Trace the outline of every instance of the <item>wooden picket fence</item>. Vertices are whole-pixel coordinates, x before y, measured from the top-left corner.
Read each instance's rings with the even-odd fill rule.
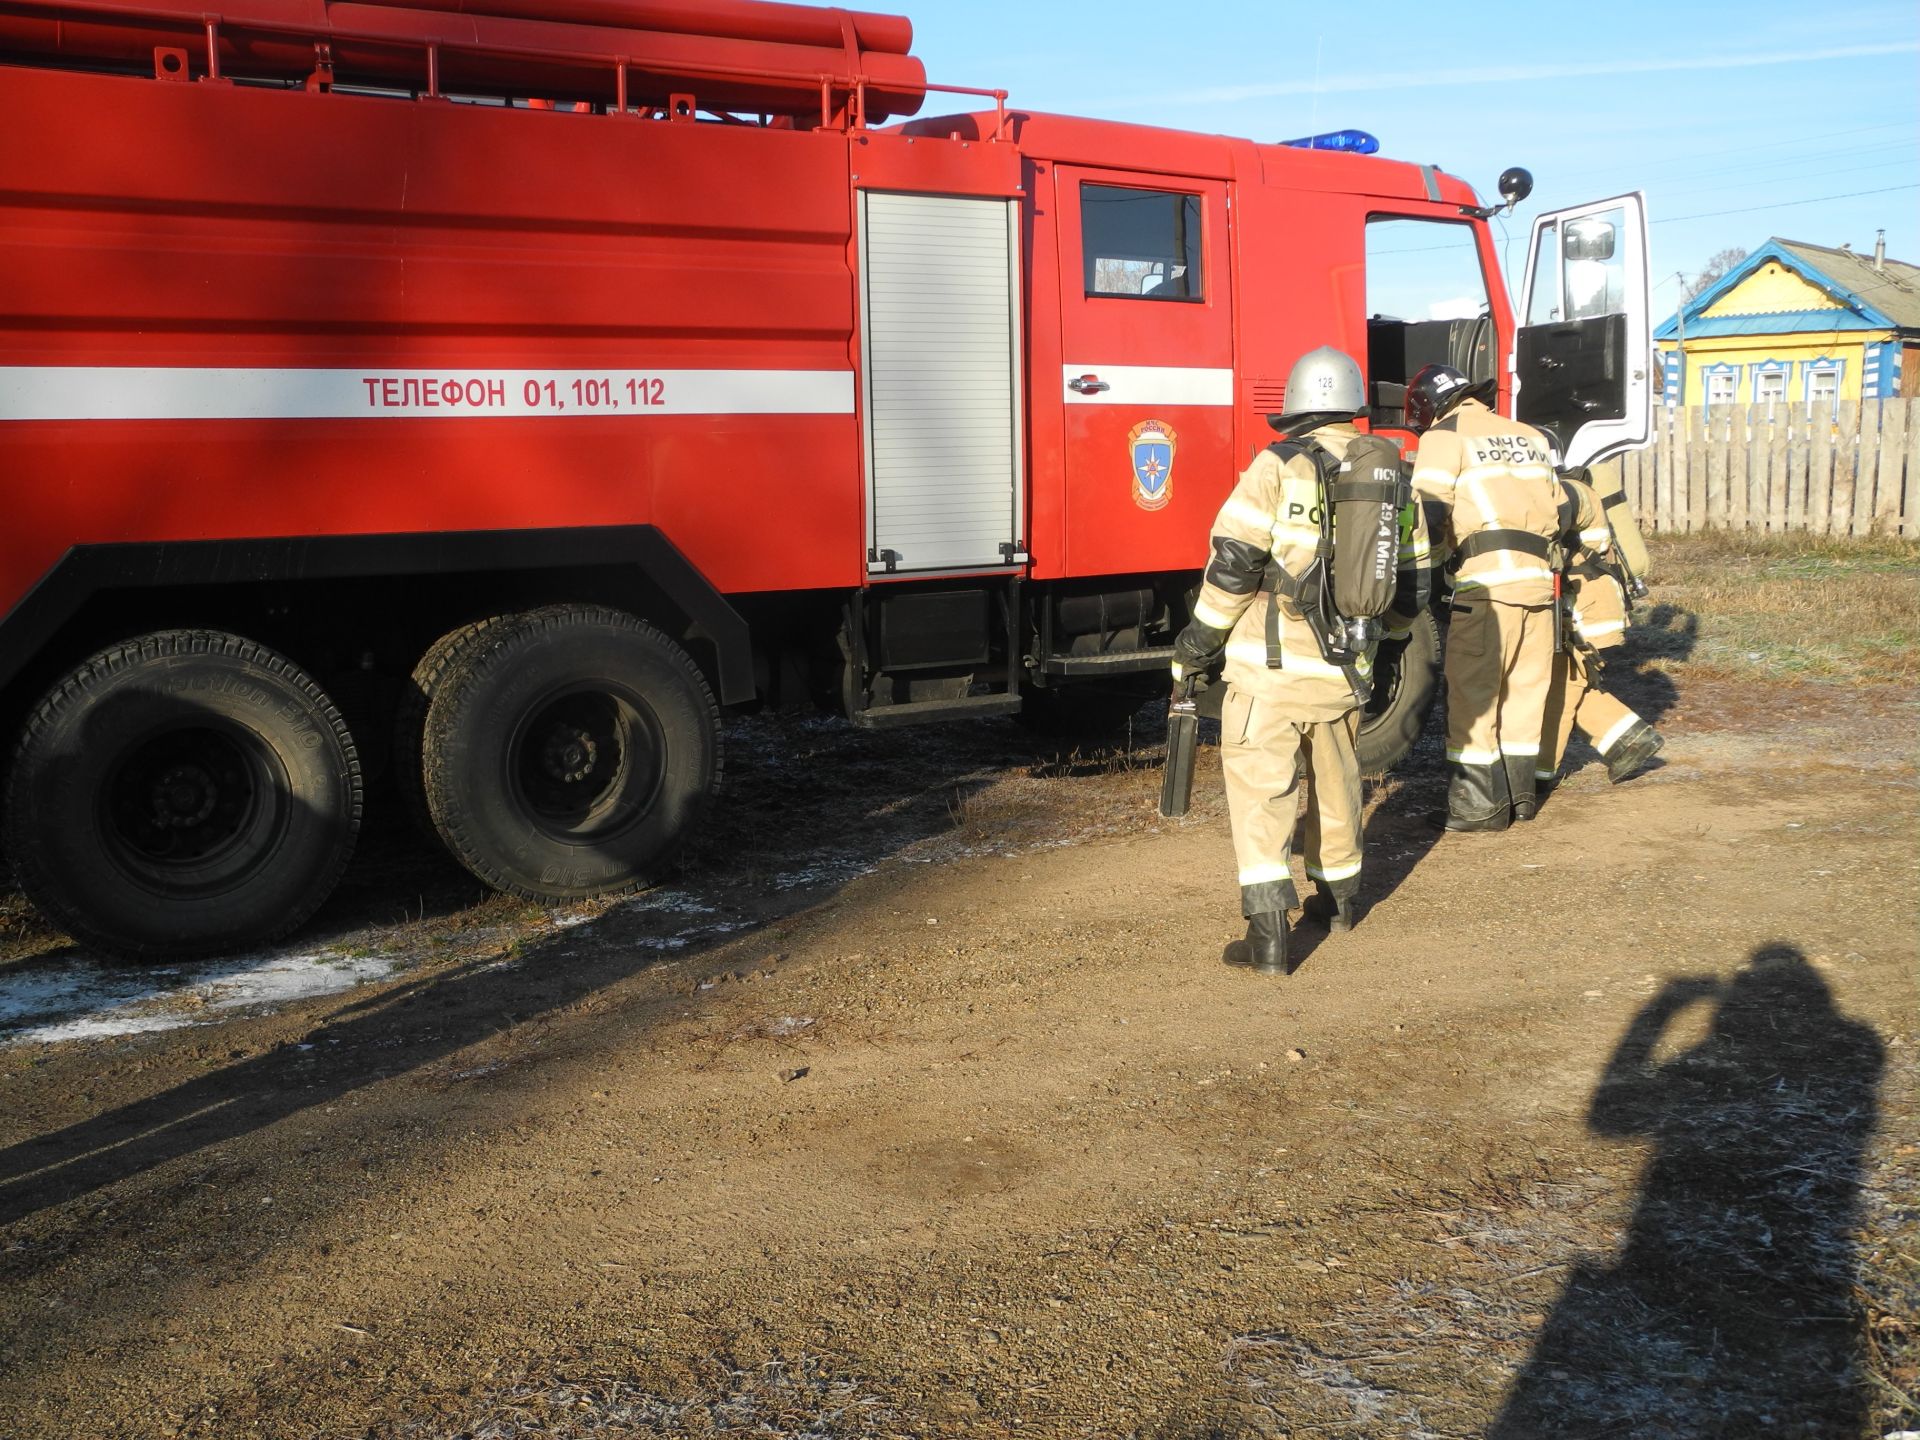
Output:
[[[1782,402],[1700,408],[1656,407],[1654,443],[1605,464],[1617,468],[1642,529],[1663,532],[1707,530],[1804,531],[1833,536],[1898,535],[1920,538],[1920,398],[1787,404]]]

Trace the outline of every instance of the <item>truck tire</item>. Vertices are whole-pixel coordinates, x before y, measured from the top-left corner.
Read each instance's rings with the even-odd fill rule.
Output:
[[[494,622],[482,621],[458,627],[434,641],[414,668],[396,704],[392,745],[392,773],[400,805],[419,834],[437,847],[441,841],[427,806],[422,759],[426,718],[432,701],[455,662],[457,651]]]
[[[546,902],[628,892],[647,884],[705,812],[721,778],[722,756],[718,706],[706,681],[687,653],[661,632],[630,614],[595,606],[558,606],[483,622],[452,651],[427,711],[422,752],[424,793],[434,826],[454,856],[484,883],[506,892]]]
[[[1383,644],[1376,658],[1373,698],[1364,713],[1355,745],[1362,775],[1378,777],[1405,758],[1419,738],[1434,703],[1441,661],[1441,642],[1438,624],[1430,611],[1422,611],[1405,643]]]
[[[151,634],[101,651],[54,686],[29,718],[13,754],[5,796],[5,839],[22,889],[48,917],[90,947],[134,959],[196,955],[267,943],[298,929],[331,893],[353,851],[362,814],[361,774],[355,748],[341,715],[318,685],[289,660],[247,640],[217,631],[185,630]]]

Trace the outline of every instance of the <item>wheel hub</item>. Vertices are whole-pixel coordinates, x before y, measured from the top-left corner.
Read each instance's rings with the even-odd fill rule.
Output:
[[[563,783],[575,784],[586,779],[593,771],[599,757],[599,746],[594,737],[585,730],[574,725],[562,724],[553,727],[542,750],[542,763],[548,774]]]
[[[650,792],[655,782],[654,741],[638,710],[607,689],[577,689],[561,694],[534,712],[511,745],[519,796],[537,822],[551,834],[575,840],[603,833],[606,824],[622,825],[641,810],[635,799],[636,788]]]
[[[212,775],[199,765],[184,764],[174,766],[160,774],[152,785],[149,798],[149,809],[154,824],[162,829],[183,830],[202,824],[212,815],[219,801],[220,789]]]
[[[240,729],[206,725],[163,731],[133,745],[108,786],[105,801],[112,836],[124,864],[150,882],[175,885],[188,873],[213,874],[222,866],[248,864],[250,839],[263,827],[278,823],[273,787],[261,764],[249,758],[256,742]]]

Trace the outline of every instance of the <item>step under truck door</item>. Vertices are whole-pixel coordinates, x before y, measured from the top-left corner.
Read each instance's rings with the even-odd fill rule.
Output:
[[[1643,194],[1636,192],[1540,215],[1534,220],[1513,363],[1516,417],[1547,432],[1558,446],[1563,466],[1589,465],[1647,443],[1652,434],[1653,368],[1647,222]]]
[[[877,576],[1015,568],[1027,560],[1021,528],[1023,449],[1019,226],[1015,201],[869,191],[860,193],[862,401],[868,493],[868,573]]]

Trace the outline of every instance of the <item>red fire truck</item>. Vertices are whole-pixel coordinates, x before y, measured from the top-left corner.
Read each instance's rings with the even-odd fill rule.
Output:
[[[1437,166],[1009,109],[1005,94],[929,84],[903,18],[739,0],[169,0],[5,0],[0,11],[0,621],[0,724],[10,738],[3,847],[28,895],[86,942],[157,956],[259,942],[303,923],[333,887],[356,840],[365,777],[383,771],[457,858],[492,886],[548,901],[644,884],[716,789],[723,709],[823,694],[862,727],[1036,711],[1050,721],[1126,711],[1161,688],[1219,503],[1267,431],[1293,358],[1324,342],[1365,358],[1376,428],[1394,430],[1409,373],[1435,359],[1492,380],[1580,461],[1642,441],[1649,402],[1645,222],[1633,195],[1537,221],[1517,334],[1486,205]],[[1382,665],[1366,743],[1375,769],[1404,752],[1431,693],[1438,638],[1429,629]],[[932,94],[960,94],[959,114],[915,119]]]

